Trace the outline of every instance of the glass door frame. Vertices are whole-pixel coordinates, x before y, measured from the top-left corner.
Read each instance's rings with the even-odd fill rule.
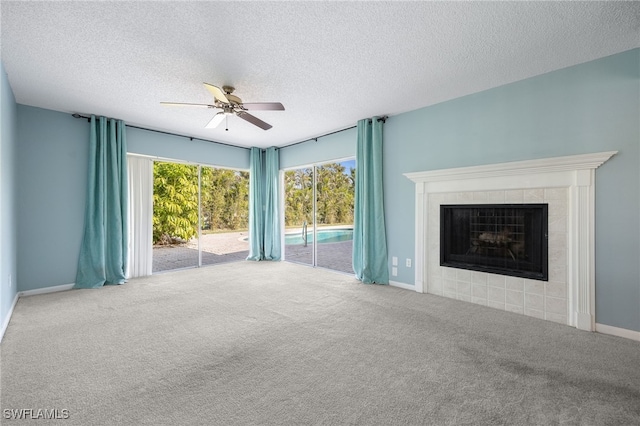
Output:
[[[289,167],[280,169],[279,174],[280,212],[280,223],[281,235],[280,235],[282,251],[281,260],[286,261],[285,229],[286,199],[285,172],[295,170],[312,168],[313,194],[313,203],[312,207],[313,227],[312,262],[310,266],[315,267],[323,267],[318,265],[317,258],[317,199],[317,168],[326,164],[333,163],[341,163],[346,161],[355,160],[356,155],[335,159]]]
[[[285,240],[286,230],[285,226],[286,222],[286,197],[285,174],[287,172],[302,169],[312,169],[312,195],[313,199],[312,208],[312,216],[313,220],[312,227],[313,238],[311,262],[310,266],[316,267],[316,209],[316,164],[312,164],[308,165],[295,166],[279,170],[279,190],[280,198],[279,207],[281,212],[280,215],[280,226],[281,257],[281,261],[286,261],[286,249]],[[307,263],[299,262],[295,262],[307,265]]]
[[[151,158],[152,162],[152,166],[157,162],[181,164],[192,166],[197,166],[198,176],[198,232],[197,236],[198,240],[197,244],[198,248],[198,261],[196,265],[177,269],[185,269],[198,268],[211,265],[202,265],[202,242],[201,244],[202,231],[202,168],[205,167],[228,170],[246,172],[250,173],[250,169],[236,168],[194,162],[154,156],[146,158]],[[171,268],[167,270],[157,271],[156,274],[172,271]],[[284,234],[281,239],[284,241]],[[151,212],[153,218],[153,208]],[[153,263],[153,253],[152,255],[152,265]],[[151,180],[155,179],[154,175]],[[284,175],[281,176],[284,180]],[[152,197],[154,195],[152,191]]]

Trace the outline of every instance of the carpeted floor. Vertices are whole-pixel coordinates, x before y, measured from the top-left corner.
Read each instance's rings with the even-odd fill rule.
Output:
[[[640,425],[640,343],[610,336],[584,332],[558,324],[462,302],[386,286],[362,285],[349,276],[284,262],[242,262],[174,272],[129,281],[125,285],[20,298],[0,348],[2,424],[25,424],[7,419],[14,409],[49,410],[57,409],[64,425],[155,425],[336,424],[388,425],[446,424],[503,425],[535,424]],[[50,423],[39,418],[35,424]]]

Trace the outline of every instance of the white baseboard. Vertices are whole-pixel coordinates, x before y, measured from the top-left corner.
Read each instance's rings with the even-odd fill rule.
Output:
[[[595,325],[595,331],[599,333],[612,335],[620,337],[626,338],[637,341],[640,341],[640,332],[638,331],[630,330],[616,327],[597,323]]]
[[[19,298],[25,296],[29,296],[33,295],[50,293],[69,290],[73,288],[74,284],[75,283],[68,284],[37,289],[18,292],[16,294],[10,309],[4,322],[3,321],[2,327],[0,330],[0,343],[1,343],[13,313],[15,307]]]
[[[635,331],[602,324],[596,323],[595,326],[595,331],[599,333],[606,334],[629,339],[636,341],[640,341],[640,331]],[[416,291],[415,286],[403,283],[393,281],[389,281],[389,285],[400,288],[412,291]]]
[[[393,281],[389,281],[389,285],[400,288],[413,291],[416,291],[416,289],[414,285]]]
[[[18,293],[20,297],[25,296],[29,296],[57,292],[71,290],[75,284],[71,282],[71,284],[60,285],[56,286],[42,288],[38,289],[30,290],[23,291]]]
[[[0,343],[1,343],[13,313],[13,311],[16,305],[19,298],[20,297],[18,293],[15,296],[11,306],[3,323],[2,322],[2,327],[0,330]]]

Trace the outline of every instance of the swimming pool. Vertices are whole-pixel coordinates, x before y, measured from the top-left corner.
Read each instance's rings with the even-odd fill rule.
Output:
[[[353,240],[353,229],[341,228],[343,229],[321,229],[317,231],[318,244],[327,243],[332,243]],[[302,237],[302,232],[299,233],[285,234],[285,245],[301,245],[305,243]],[[307,243],[312,245],[314,236],[313,232],[310,228],[307,233]]]

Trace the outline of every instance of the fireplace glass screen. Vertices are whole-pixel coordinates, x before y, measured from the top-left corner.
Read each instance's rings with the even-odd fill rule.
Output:
[[[500,204],[498,205],[441,205],[440,264],[445,266],[548,281],[548,235],[547,230],[548,204]]]

